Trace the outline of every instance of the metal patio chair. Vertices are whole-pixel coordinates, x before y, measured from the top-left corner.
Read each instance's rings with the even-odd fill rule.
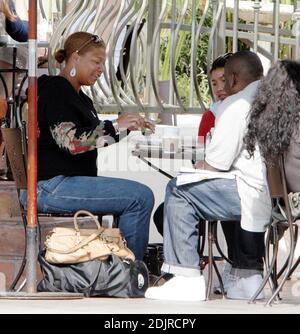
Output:
[[[205,269],[206,266],[208,266],[208,275],[206,295],[206,300],[209,300],[212,292],[213,282],[213,269],[214,269],[220,284],[221,292],[224,297],[225,294],[224,287],[221,275],[217,266],[216,262],[225,260],[227,263],[232,263],[224,253],[221,248],[218,241],[217,229],[219,221],[206,221],[205,224],[199,222],[199,244],[200,266],[201,270]],[[208,255],[204,255],[204,250],[207,239]],[[214,245],[220,255],[218,256],[214,254]],[[206,224],[207,226],[207,237],[206,234]]]
[[[298,226],[295,219],[292,215],[289,203],[284,164],[284,157],[280,156],[276,164],[267,168],[267,177],[271,198],[273,202],[272,216],[270,225],[268,227],[266,235],[266,252],[265,256],[266,274],[260,287],[251,299],[250,302],[254,302],[269,280],[272,291],[272,294],[266,305],[270,305],[275,299],[280,299],[280,293],[285,283],[299,264],[300,257],[293,266],[294,255],[298,234]],[[289,253],[287,259],[278,274],[277,269],[277,260],[279,248],[279,242],[284,233],[288,233],[289,237],[290,247]],[[272,248],[272,258],[270,255],[270,248]],[[278,279],[283,276],[279,284]]]
[[[27,242],[26,238],[27,218],[27,212],[20,201],[20,192],[27,189],[27,147],[26,128],[23,122],[22,128],[3,128],[1,129],[7,153],[16,187],[18,196],[21,215],[25,233],[25,248],[22,262],[19,271],[9,289],[11,291],[15,291],[16,286],[20,279],[24,271],[26,264],[26,246]],[[38,213],[38,219],[39,231],[40,227],[39,218],[44,217],[51,217],[62,218],[73,217],[75,212],[73,213]],[[112,215],[114,220],[113,225],[118,227],[118,217],[108,212],[92,212],[96,215],[101,223],[103,216]]]

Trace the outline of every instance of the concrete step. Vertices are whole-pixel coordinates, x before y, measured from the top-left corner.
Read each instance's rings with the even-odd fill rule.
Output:
[[[1,278],[5,277],[5,283],[6,289],[10,286],[20,267],[25,249],[25,233],[21,217],[12,217],[14,218],[0,219],[0,290],[3,283],[1,285]],[[41,228],[41,240],[42,246],[48,233],[57,225],[72,226],[73,224],[71,217],[67,219],[47,218],[43,218],[40,220]],[[41,279],[41,274],[38,266],[38,279]]]
[[[20,216],[20,212],[18,199],[17,192],[16,190],[14,181],[0,181],[0,220],[3,219]]]

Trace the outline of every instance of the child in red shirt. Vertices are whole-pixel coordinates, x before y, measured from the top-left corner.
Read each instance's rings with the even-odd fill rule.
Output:
[[[217,102],[213,103],[210,109],[203,113],[203,115],[199,127],[198,136],[200,141],[202,137],[205,143],[207,135],[210,131],[215,125],[215,119],[217,111],[218,104],[225,99],[227,95],[224,89],[225,84],[224,77],[224,70],[225,64],[228,58],[231,57],[232,53],[227,53],[223,55],[216,58],[212,65],[209,75],[213,94]]]

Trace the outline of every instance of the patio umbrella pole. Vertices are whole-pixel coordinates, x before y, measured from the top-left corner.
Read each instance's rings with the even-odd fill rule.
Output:
[[[36,293],[37,277],[37,252],[38,248],[37,227],[38,226],[37,221],[37,68],[36,70],[37,62],[37,0],[29,0],[29,57],[28,80],[28,105],[29,109],[28,116],[28,174],[28,215],[27,238],[27,270],[26,275],[27,281],[26,288],[28,293]]]

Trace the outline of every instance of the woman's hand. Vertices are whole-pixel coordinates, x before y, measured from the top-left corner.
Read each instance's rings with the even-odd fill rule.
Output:
[[[129,113],[129,112],[121,115],[117,120],[118,125],[120,129],[127,129],[132,131],[136,130],[140,130],[143,128],[147,128],[154,132],[155,128],[155,124],[150,120],[141,116],[137,113]]]
[[[151,120],[147,118],[144,118],[144,123],[143,128],[145,128],[150,129],[153,134],[155,131],[155,123]]]
[[[122,116],[121,114],[117,120],[118,125],[120,129],[126,129],[131,130],[131,131],[140,129],[143,125],[144,123],[144,119],[137,113],[131,113],[127,112],[129,113],[123,113]]]

